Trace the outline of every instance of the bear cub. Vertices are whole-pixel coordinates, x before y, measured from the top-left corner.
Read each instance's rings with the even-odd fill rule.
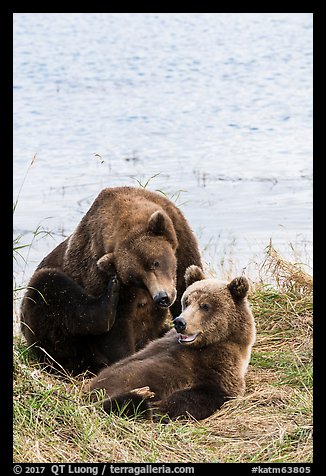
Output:
[[[250,358],[252,346],[255,340],[255,325],[252,313],[246,298],[249,288],[248,280],[243,276],[234,279],[228,283],[221,282],[215,279],[207,278],[199,266],[191,265],[185,272],[186,290],[182,297],[182,311],[180,316],[174,319],[174,328],[161,338],[151,342],[144,349],[101,371],[87,386],[87,390],[96,393],[95,389],[105,389],[107,397],[104,401],[104,408],[107,413],[113,412],[129,415],[140,413],[150,419],[158,421],[190,415],[198,420],[209,417],[230,398],[243,395],[245,390],[245,376]]]

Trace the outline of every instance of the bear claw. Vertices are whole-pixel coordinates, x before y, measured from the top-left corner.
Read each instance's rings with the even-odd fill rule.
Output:
[[[108,286],[109,307],[108,318],[108,327],[107,332],[111,329],[114,324],[116,317],[119,299],[120,283],[118,279],[116,274],[114,274],[110,279]]]
[[[111,278],[109,283],[109,287],[113,286],[112,287],[112,292],[114,293],[118,293],[120,289],[120,283],[116,274],[114,274]]]
[[[132,393],[140,396],[144,398],[153,398],[155,395],[155,393],[150,390],[150,387],[146,386],[138,388],[137,388],[130,391],[130,393]]]

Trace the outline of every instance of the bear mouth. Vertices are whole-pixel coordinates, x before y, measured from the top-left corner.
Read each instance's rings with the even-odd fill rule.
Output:
[[[199,334],[199,332],[191,335],[179,334],[178,335],[178,342],[182,344],[186,343],[190,343],[194,342]]]

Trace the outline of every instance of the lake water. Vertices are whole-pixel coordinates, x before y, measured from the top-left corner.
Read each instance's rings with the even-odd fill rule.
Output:
[[[14,216],[14,236],[23,235],[19,244],[31,243],[35,229],[52,231],[51,238],[38,233],[31,247],[20,250],[27,262],[19,258],[14,261],[15,280],[18,285],[24,284],[42,258],[73,231],[101,189],[109,186],[145,184],[152,176],[148,186],[152,190],[160,190],[173,198],[183,211],[198,238],[205,262],[218,274],[239,273],[252,262],[261,260],[270,239],[281,254],[289,258],[294,247],[297,259],[312,267],[312,13],[214,13],[176,13],[166,14],[144,13],[58,13],[14,13],[14,202],[19,197]]]

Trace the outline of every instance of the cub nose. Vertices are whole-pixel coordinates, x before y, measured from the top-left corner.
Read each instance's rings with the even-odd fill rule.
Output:
[[[160,307],[165,308],[169,307],[170,303],[170,300],[166,292],[160,292],[153,296],[153,298],[154,302]]]
[[[186,327],[186,322],[182,317],[178,317],[173,320],[173,323],[177,332],[182,334],[185,331]]]

